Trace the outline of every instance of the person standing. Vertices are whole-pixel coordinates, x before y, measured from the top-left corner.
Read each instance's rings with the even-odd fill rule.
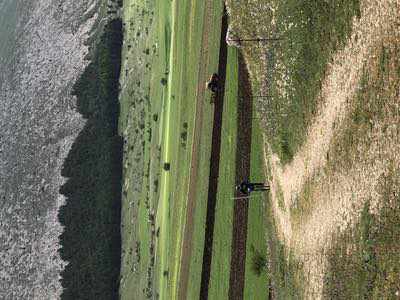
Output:
[[[267,191],[271,188],[270,187],[268,184],[262,183],[256,183],[250,182],[247,180],[245,180],[235,187],[237,191],[241,192],[242,194],[249,195],[251,192],[256,191]]]

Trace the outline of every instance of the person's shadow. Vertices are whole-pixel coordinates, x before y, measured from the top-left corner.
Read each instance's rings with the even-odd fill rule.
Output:
[[[121,58],[122,32],[122,25],[120,20],[113,20],[106,26],[90,63],[74,87],[74,92],[77,97],[77,109],[86,120],[86,124],[74,143],[63,165],[62,175],[68,179],[60,189],[60,193],[66,197],[66,204],[59,210],[59,220],[64,227],[64,231],[60,238],[61,247],[59,251],[62,258],[68,263],[61,275],[61,281],[63,288],[61,299],[118,299],[121,247],[121,239],[120,226],[122,162],[122,139],[118,135],[118,116],[119,112],[118,93],[118,86]]]

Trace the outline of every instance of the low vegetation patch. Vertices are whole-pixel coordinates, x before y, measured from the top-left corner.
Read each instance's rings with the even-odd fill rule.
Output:
[[[267,259],[266,255],[262,253],[257,249],[253,246],[251,256],[252,254],[252,270],[255,275],[260,276],[262,273],[267,271]]]

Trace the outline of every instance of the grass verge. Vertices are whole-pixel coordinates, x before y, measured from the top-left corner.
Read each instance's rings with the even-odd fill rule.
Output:
[[[244,285],[244,299],[267,299],[269,294],[269,289],[270,271],[267,264],[268,253],[267,252],[267,237],[265,233],[266,220],[265,209],[265,204],[268,198],[268,193],[262,193],[249,200],[248,223],[246,250],[245,287]],[[250,167],[250,179],[254,182],[266,182],[264,170],[263,146],[263,137],[257,119],[253,119],[252,134],[251,158]]]

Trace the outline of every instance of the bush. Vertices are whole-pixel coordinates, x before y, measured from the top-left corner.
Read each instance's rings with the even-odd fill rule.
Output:
[[[252,258],[252,270],[257,276],[261,276],[262,273],[266,271],[267,267],[267,260],[266,255],[264,255],[259,251],[255,249],[253,249]]]

